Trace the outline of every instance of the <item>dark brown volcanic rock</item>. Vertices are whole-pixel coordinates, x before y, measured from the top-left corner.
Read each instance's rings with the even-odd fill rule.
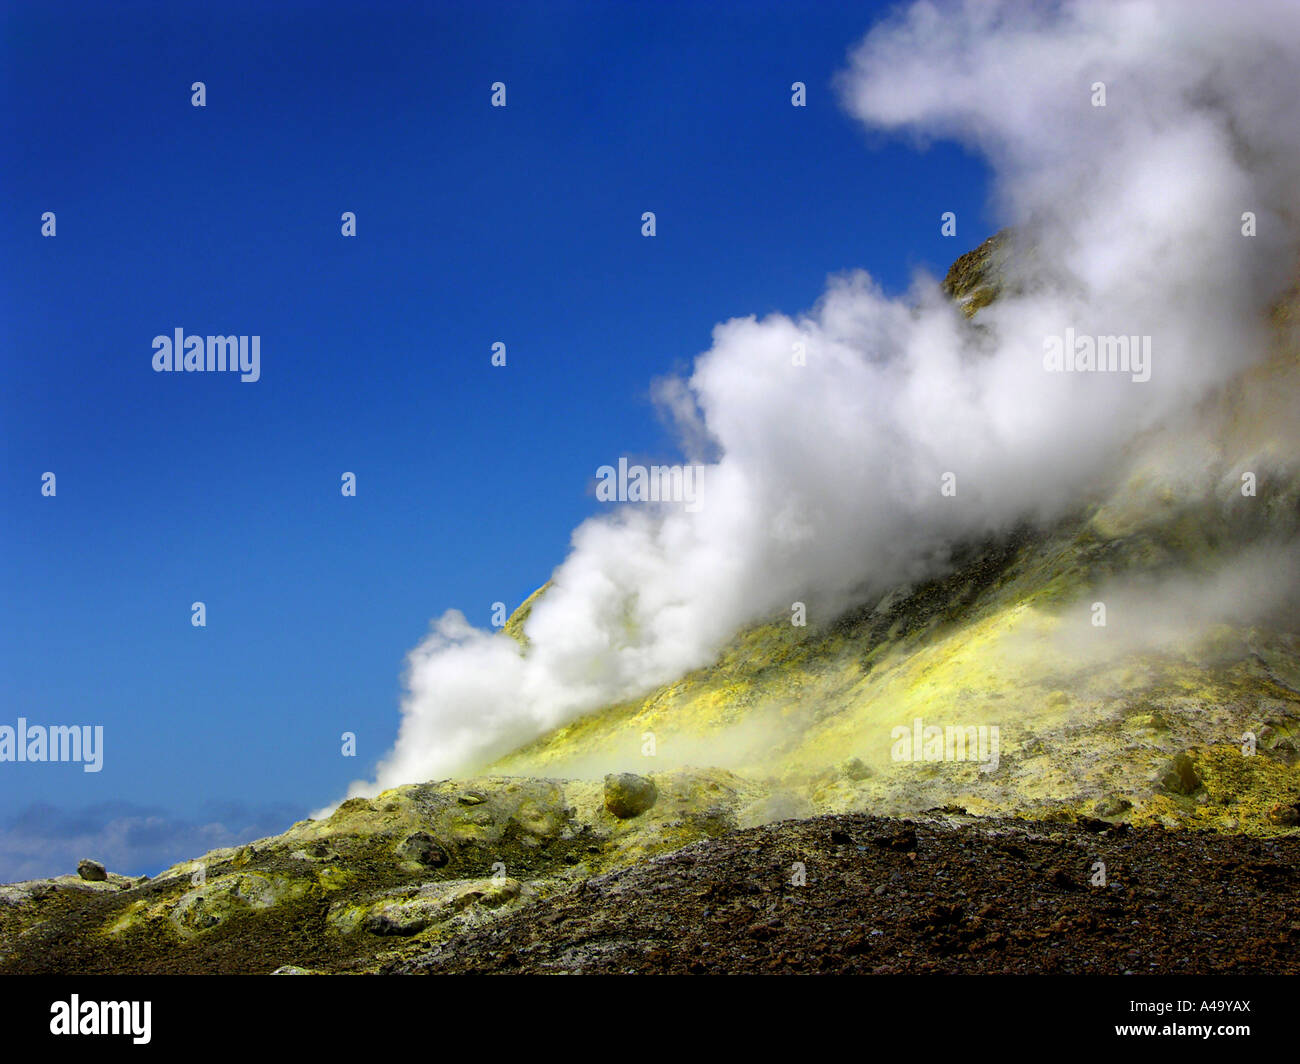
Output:
[[[632,868],[600,876],[478,933],[458,936],[390,972],[748,973],[1127,973],[1300,973],[1300,916],[1294,905],[1300,883],[1300,835],[1267,840],[1151,828],[960,817],[897,822],[859,814],[784,822],[705,841]]]

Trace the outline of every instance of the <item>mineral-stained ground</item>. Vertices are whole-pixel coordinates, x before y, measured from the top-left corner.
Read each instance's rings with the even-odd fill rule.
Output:
[[[639,866],[595,878],[477,934],[461,935],[418,958],[391,967],[399,972],[734,973],[1300,973],[1300,838],[1225,838],[1211,833],[1119,828],[1096,821],[1069,824],[943,816],[906,821],[846,814],[773,824],[696,844]]]

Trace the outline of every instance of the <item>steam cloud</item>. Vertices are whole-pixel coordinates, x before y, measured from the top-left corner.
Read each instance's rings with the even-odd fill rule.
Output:
[[[644,692],[707,663],[739,628],[805,601],[813,618],[859,595],[923,577],[944,563],[950,543],[1027,520],[1049,519],[1107,484],[1134,435],[1170,419],[1268,352],[1266,308],[1290,282],[1295,264],[1300,135],[1293,111],[1300,94],[1300,9],[1290,0],[1233,5],[1192,0],[1107,0],[1040,7],[972,0],[956,8],[920,3],[870,32],[837,82],[844,105],[871,128],[960,141],[984,154],[993,168],[996,209],[1034,251],[1018,283],[970,324],[926,276],[901,300],[887,298],[864,272],[834,280],[815,309],[801,317],[738,318],[717,326],[690,379],[659,382],[658,393],[690,458],[708,461],[700,508],[631,506],[584,523],[527,624],[528,653],[503,634],[474,629],[457,610],[446,613],[411,655],[400,735],[373,782],[352,784],[353,795],[466,770],[592,708]],[[1127,373],[1047,373],[1043,367],[1044,337],[1077,334],[1151,336],[1151,379],[1137,384]],[[1256,212],[1258,237],[1242,236],[1242,212]],[[940,495],[940,478],[955,473],[957,497]],[[1093,84],[1106,83],[1106,107],[1093,106]],[[806,345],[806,365],[794,365],[794,344]]]

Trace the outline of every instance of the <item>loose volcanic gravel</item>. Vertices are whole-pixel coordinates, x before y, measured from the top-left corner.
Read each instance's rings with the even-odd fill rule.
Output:
[[[593,879],[489,927],[448,940],[413,960],[390,964],[388,972],[597,973],[1300,973],[1300,833],[1266,839],[1126,826],[1091,820],[1063,823],[973,818],[950,812],[909,822],[853,814],[777,823],[702,842],[641,865]]]

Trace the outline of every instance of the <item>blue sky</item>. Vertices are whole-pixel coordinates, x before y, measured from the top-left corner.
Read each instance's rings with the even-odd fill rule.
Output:
[[[950,145],[918,146],[869,135],[840,109],[830,83],[881,4],[247,4],[6,4],[0,70],[0,355],[5,386],[0,391],[0,723],[103,725],[104,771],[85,774],[78,765],[0,763],[0,879],[65,871],[97,845],[126,872],[149,872],[213,845],[277,831],[336,795],[387,751],[396,734],[403,657],[447,607],[486,627],[494,600],[516,605],[564,558],[571,529],[594,510],[594,471],[621,455],[676,456],[649,398],[649,384],[709,348],[712,325],[733,316],[801,311],[815,303],[830,273],[862,266],[895,292],[918,266],[938,272],[992,231],[984,166]],[[152,372],[152,337],[175,331],[261,336],[261,378]],[[940,236],[940,213],[958,213],[958,237]],[[341,732],[357,733],[357,758],[340,756]],[[793,81],[807,82],[808,107],[790,106]],[[340,235],[341,212],[357,213],[357,237]],[[490,107],[492,82],[507,84],[507,107]],[[507,343],[507,367],[489,365],[493,342]],[[340,495],[342,472],[357,473],[357,497]],[[190,625],[193,601],[207,604],[207,628]],[[206,83],[206,108],[190,106],[192,82]],[[56,212],[57,236],[41,237],[42,212]],[[43,472],[57,474],[57,497],[41,497]],[[640,235],[645,210],[657,213],[657,236]]]

